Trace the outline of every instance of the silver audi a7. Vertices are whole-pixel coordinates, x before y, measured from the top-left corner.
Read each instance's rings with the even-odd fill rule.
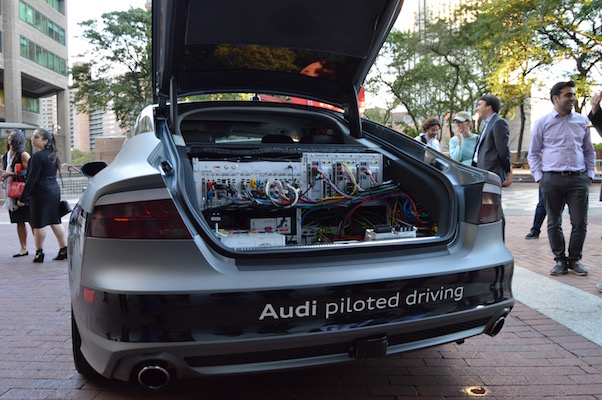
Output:
[[[503,242],[501,183],[496,175],[458,163],[395,130],[363,118],[360,103],[363,81],[402,7],[402,0],[289,0],[285,1],[153,0],[153,78],[154,104],[143,111],[117,158],[105,168],[96,164],[83,168],[93,178],[69,218],[69,275],[72,311],[73,358],[79,373],[135,382],[157,389],[176,379],[288,369],[378,357],[499,332],[514,303],[511,288],[514,261]]]

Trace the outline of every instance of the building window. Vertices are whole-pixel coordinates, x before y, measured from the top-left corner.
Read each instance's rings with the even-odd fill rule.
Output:
[[[26,97],[22,97],[22,110],[39,114],[40,110],[39,103],[39,99]]]
[[[65,46],[65,30],[59,25],[48,19],[46,16],[23,1],[20,1],[19,7],[20,15],[20,19],[25,22],[34,27],[39,31],[45,34],[61,44]]]
[[[20,37],[20,55],[32,61],[64,76],[67,76],[67,65],[66,60],[61,58],[53,53],[34,43],[23,37]]]
[[[67,76],[67,65],[66,60],[62,59],[59,59],[60,63],[60,69],[59,73],[62,75]]]
[[[61,12],[60,7],[60,0],[45,0],[48,5],[49,5],[57,11]]]
[[[28,54],[27,58],[35,62],[35,59],[36,45],[32,43],[29,43],[28,50]]]
[[[44,21],[45,17],[39,12],[37,11],[36,10],[34,19],[35,23],[34,25],[37,30],[42,31],[43,31]]]
[[[35,46],[35,51],[36,53],[35,58],[35,62],[41,65],[44,65],[43,58],[43,50],[41,47],[37,46]]]
[[[25,20],[28,24],[33,25],[34,21],[34,16],[35,12],[34,9],[28,6],[26,8]]]
[[[20,40],[20,55],[25,58],[27,58],[28,57],[28,53],[27,49],[28,45],[28,41],[25,38],[21,37]]]

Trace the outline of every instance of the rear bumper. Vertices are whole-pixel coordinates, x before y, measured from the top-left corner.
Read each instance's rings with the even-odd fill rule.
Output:
[[[181,378],[199,375],[226,374],[284,369],[340,362],[358,357],[357,342],[369,338],[379,338],[383,353],[367,352],[376,356],[401,352],[455,341],[497,329],[498,320],[508,314],[514,303],[510,287],[513,265],[509,264],[486,269],[432,277],[333,287],[244,293],[152,295],[134,295],[100,292],[93,299],[74,299],[74,313],[82,340],[82,352],[91,366],[104,376],[126,380],[138,369],[153,362],[172,369],[172,374]]]
[[[383,327],[372,327],[344,332],[323,332],[307,335],[295,335],[287,337],[231,342],[195,343],[126,343],[107,340],[80,328],[82,339],[82,352],[90,364],[103,376],[128,381],[147,365],[160,365],[170,371],[170,375],[179,379],[198,377],[204,375],[221,375],[280,370],[321,365],[348,361],[355,358],[353,351],[359,340],[371,337],[383,337],[387,340],[386,355],[424,348],[465,339],[486,332],[500,319],[509,313],[514,303],[513,298],[498,304],[467,312],[390,325]]]

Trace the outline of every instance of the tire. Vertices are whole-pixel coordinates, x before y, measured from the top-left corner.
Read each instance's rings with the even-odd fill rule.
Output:
[[[71,315],[72,344],[72,349],[74,362],[77,372],[85,376],[90,377],[98,376],[98,373],[92,368],[83,355],[81,351],[81,337],[78,329],[75,322],[74,316],[72,310]]]

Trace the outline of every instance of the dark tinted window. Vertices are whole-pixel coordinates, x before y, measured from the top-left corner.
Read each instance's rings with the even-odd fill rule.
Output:
[[[331,81],[341,80],[345,78],[354,60],[350,57],[309,51],[300,51],[287,48],[274,48],[252,45],[188,45],[185,50],[183,71],[190,73],[213,71],[265,71],[303,75]]]

